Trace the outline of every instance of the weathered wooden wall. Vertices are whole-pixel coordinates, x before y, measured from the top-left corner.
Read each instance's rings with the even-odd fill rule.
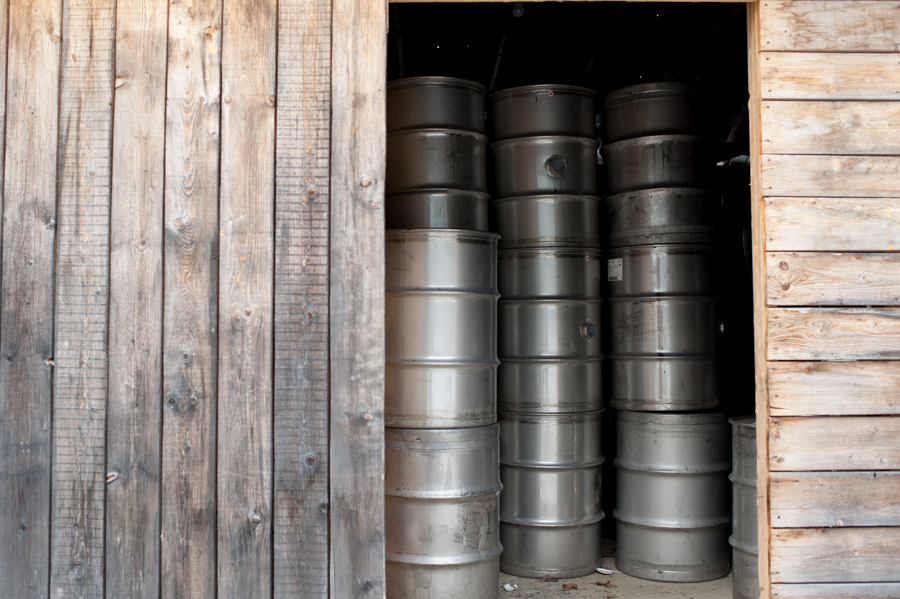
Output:
[[[20,599],[43,597],[173,598],[246,597],[376,597],[384,595],[382,446],[383,306],[383,130],[386,3],[375,0],[1,0],[0,10],[0,92],[3,216],[0,239],[0,596]]]
[[[900,402],[897,389],[900,376],[900,216],[900,9],[896,2],[879,0],[762,0],[750,10],[751,76],[756,100],[754,206],[756,212],[757,342],[759,395],[760,447],[761,585],[775,597],[896,597],[900,580]]]

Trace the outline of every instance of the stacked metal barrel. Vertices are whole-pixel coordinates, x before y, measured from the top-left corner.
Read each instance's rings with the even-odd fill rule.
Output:
[[[733,521],[732,534],[729,540],[732,548],[732,561],[733,595],[734,599],[758,599],[760,595],[759,582],[758,541],[756,422],[754,416],[729,419],[732,426],[733,446],[732,472],[729,478],[732,482]]]
[[[484,119],[484,87],[468,81],[438,77],[419,77],[391,82],[387,93],[386,256],[385,484],[387,595],[389,599],[460,597],[494,599],[499,595],[499,561],[498,499],[501,488],[498,460],[499,446],[496,404],[497,234],[487,233],[487,208]]]
[[[729,568],[728,536],[731,513],[727,475],[730,468],[729,431],[724,412],[706,412],[720,405],[717,378],[719,324],[714,245],[716,236],[720,194],[712,190],[713,166],[709,140],[703,136],[703,108],[699,92],[687,83],[656,83],[629,87],[608,94],[604,100],[604,145],[602,151],[608,177],[607,218],[610,248],[607,270],[610,315],[611,406],[617,409],[617,565],[623,572],[647,579],[702,582],[726,575]]]
[[[571,577],[592,573],[600,561],[601,473],[600,417],[602,410],[600,325],[600,201],[596,194],[597,153],[595,95],[588,89],[558,85],[539,85],[504,90],[489,97],[489,122],[492,133],[489,158],[492,169],[494,223],[501,236],[498,269],[500,296],[498,311],[498,351],[501,361],[498,376],[501,478],[504,486],[500,499],[501,570],[515,575]]]

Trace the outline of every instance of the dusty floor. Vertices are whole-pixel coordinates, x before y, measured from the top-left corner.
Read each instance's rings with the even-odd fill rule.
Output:
[[[536,579],[523,578],[501,573],[500,578],[501,588],[505,583],[518,585],[518,589],[508,592],[501,589],[500,599],[534,598],[592,599],[732,599],[732,583],[731,574],[714,581],[699,583],[662,583],[635,578],[619,572],[608,575],[594,574],[585,577],[573,579],[564,579],[554,582],[540,582]],[[601,566],[608,569],[616,570],[614,557],[604,557]],[[577,587],[567,591],[563,589],[564,583],[577,584]],[[610,584],[607,588],[596,583]]]

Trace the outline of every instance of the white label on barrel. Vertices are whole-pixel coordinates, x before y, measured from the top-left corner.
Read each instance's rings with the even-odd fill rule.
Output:
[[[608,259],[608,281],[623,281],[623,262],[622,258]]]

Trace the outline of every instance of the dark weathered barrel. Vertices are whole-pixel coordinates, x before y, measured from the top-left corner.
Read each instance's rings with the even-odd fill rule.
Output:
[[[498,198],[513,197],[526,195],[565,194],[594,195],[597,190],[596,172],[598,143],[596,139],[553,135],[511,139],[491,143],[489,147],[489,158],[493,171],[493,195]]]
[[[733,445],[732,473],[729,477],[732,482],[732,514],[733,518],[732,535],[729,540],[732,548],[732,561],[733,593],[734,599],[759,599],[758,562],[757,464],[756,435],[756,418],[752,417],[731,418]]]
[[[703,134],[705,118],[702,92],[698,87],[689,83],[675,82],[661,82],[635,85],[620,89],[607,94],[603,100],[603,121],[604,139],[609,143],[637,137],[668,134]]]
[[[480,133],[455,129],[435,128],[393,132],[387,135],[385,193],[404,191],[444,188],[483,192],[487,190],[485,149],[487,140],[486,136]]]
[[[615,247],[669,243],[711,243],[715,241],[718,229],[721,204],[721,194],[714,191],[690,188],[653,188],[613,195],[605,198],[609,245]]]
[[[600,234],[600,198],[593,196],[571,195],[535,195],[537,196],[514,197],[495,200],[491,203],[497,230],[501,237],[501,247],[505,249],[514,248],[560,247],[599,248],[601,243]]]
[[[485,133],[485,88],[477,83],[458,78],[426,76],[394,80],[387,84],[387,132],[417,129],[442,128],[457,129]]]
[[[492,94],[488,98],[490,136],[495,140],[546,135],[556,135],[597,138],[595,103],[596,93],[586,88],[564,85],[530,85],[503,90]]]
[[[659,135],[629,139],[604,145],[601,151],[606,166],[609,194],[616,194],[643,189],[656,188],[704,188],[712,186],[714,173],[711,149],[707,139],[699,136],[683,135]]]
[[[387,229],[462,229],[480,231],[488,231],[488,208],[490,199],[488,193],[448,189],[430,189],[428,190],[414,190],[389,194],[385,198],[385,223]]]

